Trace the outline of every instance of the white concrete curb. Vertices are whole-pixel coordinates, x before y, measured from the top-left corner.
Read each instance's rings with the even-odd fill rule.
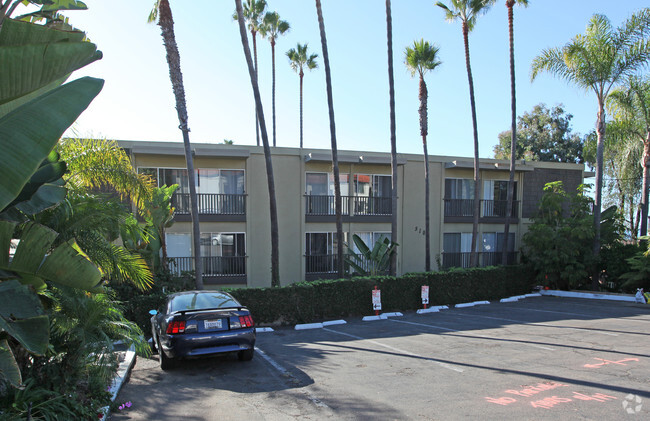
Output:
[[[488,301],[477,301],[473,302],[473,304],[478,305],[483,305],[490,304],[490,302]]]
[[[116,397],[127,378],[135,362],[136,358],[135,349],[133,345],[127,350],[124,360],[119,364],[116,376],[113,380],[108,390],[111,395],[111,401],[115,401]],[[100,410],[105,414],[98,420],[105,421],[109,413],[109,407],[105,407]]]
[[[323,322],[323,326],[339,325],[348,323],[344,320],[332,320],[334,321],[329,321]]]
[[[531,294],[526,294],[522,297],[526,298],[539,297],[543,295],[540,293],[529,293]]]
[[[508,297],[510,298],[506,298],[500,299],[500,303],[517,302],[519,299],[519,297]]]
[[[309,323],[307,324],[299,324],[295,325],[295,330],[302,330],[315,329],[322,328],[324,327],[323,323]]]
[[[453,307],[458,308],[471,307],[477,305],[473,302],[469,302],[471,303],[463,303],[457,304]]]
[[[596,299],[618,301],[631,302],[635,302],[635,297],[632,295],[602,294],[598,293],[587,293],[572,291],[548,290],[541,290],[539,296],[552,296],[573,298],[577,298]]]
[[[370,321],[381,320],[385,320],[389,317],[387,317],[383,315],[378,315],[374,316],[364,316],[362,320],[363,321]]]
[[[398,312],[391,312],[389,313],[382,313],[381,315],[387,318],[390,317],[402,317],[403,315],[402,313]]]
[[[267,327],[262,327],[258,328],[255,328],[256,333],[265,332],[273,332],[274,330],[273,328]]]
[[[439,308],[433,307],[431,308],[423,309],[419,309],[417,310],[417,314],[425,314],[430,313],[439,312]]]

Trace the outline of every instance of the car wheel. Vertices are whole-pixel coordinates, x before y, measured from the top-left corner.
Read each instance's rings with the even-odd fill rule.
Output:
[[[243,350],[238,352],[238,359],[241,361],[249,361],[253,359],[254,353],[254,348],[250,348],[252,349]]]
[[[167,357],[160,344],[160,343],[159,339],[157,345],[158,349],[159,359],[161,369],[165,371],[171,369],[175,364],[175,363],[174,359]]]

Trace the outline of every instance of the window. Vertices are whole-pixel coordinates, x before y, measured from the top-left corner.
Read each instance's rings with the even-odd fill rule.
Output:
[[[244,170],[206,169],[196,169],[196,173],[197,193],[218,194],[244,194],[245,188]],[[139,167],[138,172],[142,174],[146,174],[156,181],[157,186],[178,184],[177,193],[189,194],[189,180],[186,169],[178,168],[155,168]]]
[[[391,175],[376,175],[354,174],[353,178],[354,188],[354,192],[356,196],[369,197],[391,197],[392,186],[391,185]]]
[[[442,264],[444,268],[455,267],[469,267],[470,261],[471,245],[472,233],[445,233],[443,237],[443,260]]]
[[[445,181],[445,199],[474,199],[474,180],[470,179],[462,179],[446,178]]]
[[[246,254],[245,233],[201,233],[200,240],[204,268],[203,269],[205,275],[210,276],[239,275],[246,275]]]
[[[333,173],[324,173],[306,172],[306,195],[333,196],[335,195],[335,190],[334,177]],[[340,174],[339,177],[340,180],[341,196],[349,196],[349,174]]]
[[[332,232],[317,232],[315,233],[306,233],[305,253],[306,257],[306,273],[331,273],[337,271],[337,254],[338,243],[336,233]],[[347,233],[344,233],[344,242],[347,242]]]
[[[507,204],[508,181],[492,180],[484,180],[483,189],[483,193],[482,216],[492,217],[490,216],[504,217],[506,216]],[[517,210],[516,203],[513,202],[513,215],[517,215]],[[515,181],[515,186],[513,200],[516,201],[516,194],[517,186]]]
[[[377,241],[383,240],[381,238],[386,238],[391,239],[391,232],[356,232],[355,234],[359,236],[364,242],[368,247],[368,248],[372,250]],[[359,253],[359,250],[353,240],[350,245],[353,253]]]
[[[166,233],[166,239],[167,255],[170,257],[192,257],[192,244],[191,235],[188,233]]]
[[[492,266],[501,264],[503,247],[504,233],[482,233],[482,255],[481,266]],[[508,252],[512,254],[515,250],[515,233],[508,233]],[[514,256],[508,258],[514,260]]]

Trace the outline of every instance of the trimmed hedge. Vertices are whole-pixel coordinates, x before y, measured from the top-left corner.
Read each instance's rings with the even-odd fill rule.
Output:
[[[376,286],[381,290],[382,308],[384,312],[415,310],[421,308],[421,286],[426,285],[430,286],[430,306],[441,305],[451,305],[459,303],[483,300],[493,300],[530,292],[534,282],[534,273],[522,266],[463,269],[442,272],[412,273],[397,277],[359,277],[348,279],[302,282],[279,288],[261,288],[227,289],[236,299],[249,308],[258,324],[280,325],[321,321],[347,317],[373,314],[371,299],[371,291]]]

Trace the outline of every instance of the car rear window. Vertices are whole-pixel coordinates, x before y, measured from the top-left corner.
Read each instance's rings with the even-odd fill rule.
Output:
[[[171,302],[171,311],[175,312],[176,311],[200,309],[233,307],[239,306],[239,303],[230,296],[223,293],[195,293],[193,294],[184,294],[174,297]]]

